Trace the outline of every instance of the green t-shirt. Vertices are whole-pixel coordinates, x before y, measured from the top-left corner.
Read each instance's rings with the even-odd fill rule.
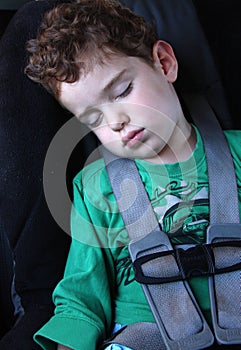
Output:
[[[57,286],[53,295],[53,299],[56,306],[55,315],[35,334],[35,340],[45,349],[56,349],[55,342],[60,343],[76,350],[95,350],[97,346],[109,333],[114,322],[125,324],[129,324],[142,321],[153,322],[153,317],[140,285],[134,278],[134,274],[128,250],[129,237],[126,231],[115,200],[104,164],[102,159],[87,166],[74,178],[74,202],[71,219],[72,242],[63,280]],[[201,138],[197,130],[197,145],[191,157],[182,163],[156,165],[142,160],[136,160],[136,164],[158,220],[163,231],[167,233],[173,245],[205,242],[205,235],[206,229],[209,224],[208,179],[206,160]],[[209,321],[210,307],[207,278],[191,278],[190,285],[203,312]],[[241,168],[241,131],[229,131],[225,133],[230,145],[236,171],[239,195],[241,199]]]

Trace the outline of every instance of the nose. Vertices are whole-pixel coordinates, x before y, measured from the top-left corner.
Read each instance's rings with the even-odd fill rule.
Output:
[[[113,121],[109,123],[109,126],[112,130],[117,132],[122,130],[125,126],[127,123],[124,121]]]
[[[106,115],[106,120],[109,126],[112,130],[116,132],[120,131],[130,122],[130,118],[129,117],[125,112],[111,109],[111,110],[108,111]]]

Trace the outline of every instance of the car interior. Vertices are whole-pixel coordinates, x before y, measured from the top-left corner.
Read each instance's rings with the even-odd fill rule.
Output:
[[[0,178],[0,266],[4,266],[2,274],[0,271],[0,350],[36,350],[41,348],[32,340],[33,335],[51,316],[54,309],[51,296],[54,288],[62,277],[70,243],[70,238],[53,217],[46,202],[43,185],[43,170],[46,154],[53,138],[60,129],[71,117],[44,89],[28,79],[24,72],[28,57],[25,46],[27,41],[35,36],[43,14],[56,4],[75,0],[0,0],[0,147],[1,151]],[[240,40],[241,28],[240,0],[119,0],[125,5],[145,17],[147,21],[155,23],[158,36],[172,44],[179,62],[179,77],[175,85],[178,92],[199,92],[203,94],[214,111],[223,129],[241,129],[241,104],[239,84],[241,76],[241,59]],[[96,149],[98,142],[94,135],[88,134],[76,146],[71,153],[66,170],[66,182],[70,199],[72,199],[72,179],[82,168],[89,155]]]

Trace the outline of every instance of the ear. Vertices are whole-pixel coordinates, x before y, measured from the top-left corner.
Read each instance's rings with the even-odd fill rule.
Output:
[[[175,55],[171,46],[167,42],[160,40],[158,40],[153,46],[152,56],[154,63],[155,68],[158,69],[162,69],[162,70],[168,81],[168,82],[173,83],[177,79],[178,65]]]

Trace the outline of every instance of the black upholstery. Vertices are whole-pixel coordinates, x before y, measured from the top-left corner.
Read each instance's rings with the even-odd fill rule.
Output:
[[[26,40],[35,35],[37,27],[43,12],[51,6],[50,2],[37,2],[33,1],[19,10],[10,23],[1,40],[0,47],[0,140],[1,144],[0,185],[0,229],[9,239],[15,258],[16,288],[21,297],[26,313],[18,326],[5,336],[0,343],[0,349],[33,349],[38,348],[32,341],[33,332],[44,322],[48,319],[54,309],[51,300],[52,290],[62,275],[69,244],[69,238],[57,225],[51,215],[45,202],[42,184],[42,171],[45,154],[52,138],[58,129],[67,119],[66,113],[60,108],[55,100],[41,88],[32,83],[22,72],[26,61],[25,44]],[[0,311],[1,317],[4,318],[4,314]]]
[[[46,152],[53,137],[59,128],[68,120],[69,116],[48,93],[28,79],[23,72],[26,62],[25,41],[35,36],[42,14],[56,3],[68,1],[66,0],[33,0],[21,7],[12,19],[0,42],[0,147],[1,151],[0,162],[0,229],[9,240],[15,259],[16,287],[25,310],[25,315],[14,328],[5,334],[0,342],[0,350],[32,350],[40,348],[32,342],[32,335],[50,316],[53,310],[51,299],[52,290],[62,275],[70,241],[69,236],[56,224],[49,211],[44,196],[42,182],[42,171]],[[159,36],[173,44],[180,63],[180,77],[176,85],[178,90],[200,90],[208,95],[211,104],[217,112],[223,126],[228,128],[232,123],[228,112],[220,79],[210,54],[206,40],[202,33],[191,0],[122,0],[120,1],[146,17],[150,22],[154,15]],[[76,148],[71,158],[67,176],[70,180],[82,166],[85,156],[84,150],[93,142],[92,138]],[[179,8],[186,13],[184,17],[179,17]],[[176,30],[178,24],[182,30]]]
[[[241,129],[241,120],[240,116],[241,110],[241,103],[239,87],[241,76],[241,51],[240,47],[241,27],[241,15],[240,0],[193,0],[200,22],[208,40],[213,56],[221,77],[231,116],[236,129]]]
[[[4,10],[0,8],[0,39],[1,37],[4,32],[7,25],[13,16],[15,14],[16,10]]]

